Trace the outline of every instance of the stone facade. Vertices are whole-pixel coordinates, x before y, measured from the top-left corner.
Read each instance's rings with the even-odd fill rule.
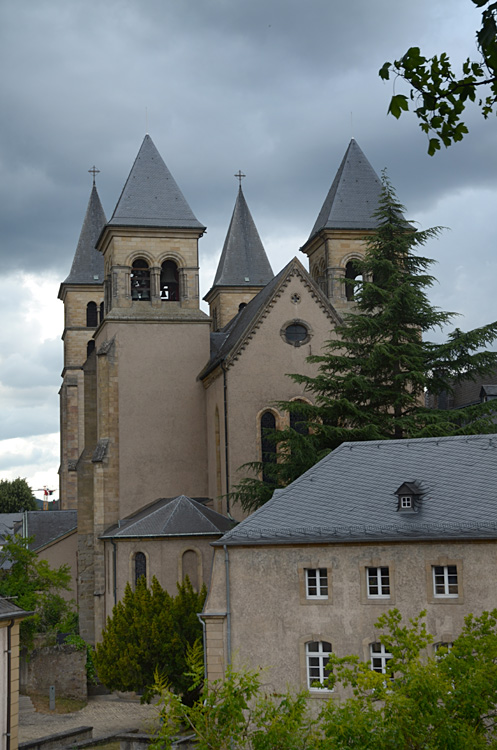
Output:
[[[198,243],[205,229],[196,219],[147,135],[110,221],[106,222],[94,186],[73,267],[59,294],[65,306],[64,350],[65,364],[61,394],[61,507],[78,509],[78,598],[82,637],[91,642],[98,640],[106,619],[131,577],[130,559],[139,550],[148,556],[148,569],[174,594],[176,581],[183,576],[181,542],[150,537],[132,543],[102,541],[102,533],[159,499],[183,495],[206,502],[214,509],[240,520],[244,515],[239,507],[230,507],[225,496],[248,472],[240,466],[261,459],[262,417],[270,411],[277,426],[285,426],[289,417],[275,405],[278,400],[308,400],[305,390],[290,379],[288,373],[312,374],[316,369],[306,361],[310,354],[318,354],[341,320],[338,310],[353,308],[341,280],[351,269],[346,265],[363,254],[365,230],[351,228],[338,231],[318,226],[302,250],[309,256],[311,276],[296,258],[274,277],[240,187],[215,282],[206,298],[210,305],[210,316],[200,310]],[[198,580],[209,581],[209,538],[197,542],[202,571]],[[94,301],[99,308],[98,326],[88,328],[87,304]],[[289,342],[287,329],[293,326],[306,333],[303,339]],[[227,350],[217,359],[216,347],[222,339]],[[95,274],[90,270],[101,262],[102,270]]]

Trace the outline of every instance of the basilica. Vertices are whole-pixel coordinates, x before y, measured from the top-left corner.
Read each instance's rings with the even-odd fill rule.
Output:
[[[82,637],[95,643],[128,582],[133,585],[139,576],[155,577],[171,592],[187,574],[195,587],[210,581],[213,544],[243,518],[242,510],[228,501],[230,489],[245,475],[244,464],[268,457],[263,447],[265,428],[287,426],[288,415],[277,408],[278,400],[309,400],[304,388],[289,378],[288,373],[312,374],[315,366],[306,362],[309,354],[318,354],[346,313],[354,310],[353,286],[346,283],[357,276],[355,262],[363,256],[365,237],[373,231],[382,183],[355,140],[351,140],[321,208],[309,220],[310,236],[301,248],[289,248],[287,265],[274,274],[240,184],[213,285],[204,297],[209,307],[209,315],[200,308],[198,246],[205,231],[151,139],[146,135],[110,219],[106,217],[94,183],[69,276],[60,285],[59,297],[64,304],[64,364],[60,394],[61,438],[60,487],[61,508],[78,510],[77,592]]]

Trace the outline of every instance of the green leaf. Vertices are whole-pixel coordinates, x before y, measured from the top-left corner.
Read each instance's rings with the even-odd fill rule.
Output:
[[[388,111],[391,114],[397,119],[398,119],[403,111],[408,111],[409,107],[408,101],[406,96],[401,94],[397,94],[399,95],[394,95],[391,99]]]

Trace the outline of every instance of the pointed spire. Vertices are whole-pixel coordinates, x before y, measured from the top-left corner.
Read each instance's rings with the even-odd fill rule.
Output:
[[[255,224],[248,207],[240,184],[234,209],[214,281],[213,286],[265,286],[274,276],[273,272]]]
[[[376,227],[376,220],[372,217],[379,205],[379,200],[382,187],[380,179],[355,140],[353,138],[349,145],[310,235],[309,240],[323,229],[372,229]]]
[[[91,284],[102,285],[104,280],[104,260],[102,254],[95,249],[97,241],[102,230],[106,223],[106,217],[95,185],[93,185],[85,217],[69,276],[65,279],[64,284]]]
[[[119,226],[205,229],[195,217],[185,198],[156,148],[148,133],[144,139],[108,226]]]

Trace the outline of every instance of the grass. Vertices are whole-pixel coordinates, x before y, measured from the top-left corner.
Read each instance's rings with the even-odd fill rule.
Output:
[[[81,700],[73,699],[65,697],[55,697],[55,710],[50,710],[49,705],[49,695],[39,694],[31,694],[30,697],[34,707],[37,712],[47,714],[63,714],[77,712],[86,706],[88,702]]]

